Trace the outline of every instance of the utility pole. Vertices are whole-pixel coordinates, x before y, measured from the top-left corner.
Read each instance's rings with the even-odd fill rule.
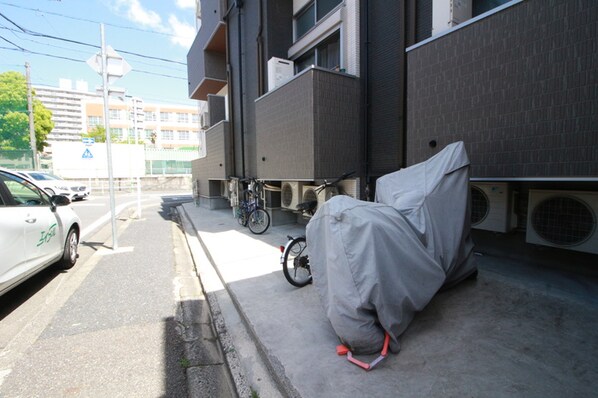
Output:
[[[35,132],[34,122],[33,105],[32,93],[30,73],[30,66],[28,62],[26,62],[25,65],[26,72],[27,92],[28,109],[29,121],[29,128],[30,144],[32,152],[33,160],[33,166],[34,170],[39,170],[39,163],[37,153],[36,139]]]
[[[133,106],[133,119],[134,137],[135,143],[134,141],[134,146],[136,149],[139,142],[139,134],[137,122],[137,115],[138,117],[137,110],[138,110],[137,105],[141,102],[138,98],[133,96],[131,99]],[[138,174],[136,177],[137,199],[137,218],[141,220],[141,190],[140,177]]]
[[[107,166],[109,181],[109,190],[112,224],[113,246],[113,250],[118,250],[114,189],[111,144],[111,137],[109,125],[109,97],[110,93],[121,92],[124,96],[124,89],[118,91],[114,88],[110,90],[109,85],[111,82],[123,76],[131,70],[130,65],[109,46],[105,45],[104,23],[100,24],[101,42],[101,51],[87,60],[87,64],[102,77],[102,87],[104,107],[104,125],[106,136],[107,160]]]
[[[106,51],[104,28],[104,24],[100,24],[101,38],[101,52],[103,92],[104,112],[104,125],[106,137],[107,161],[107,165],[109,181],[109,191],[111,215],[112,232],[113,242],[112,249],[117,251],[118,245],[116,223],[114,188],[111,145],[111,136],[109,128],[109,100],[108,96],[109,92],[108,81],[108,63]]]

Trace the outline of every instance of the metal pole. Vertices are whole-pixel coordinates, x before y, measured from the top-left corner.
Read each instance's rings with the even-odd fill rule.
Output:
[[[139,139],[137,125],[137,98],[134,97],[132,98],[134,111],[133,110],[134,119],[133,121],[134,125],[135,149],[139,143]],[[138,174],[136,179],[137,187],[137,215],[138,219],[141,219],[141,194],[140,177]]]
[[[30,71],[30,66],[28,62],[26,62],[25,65],[26,72],[27,92],[28,109],[29,121],[29,128],[30,144],[32,152],[33,160],[33,164],[34,170],[39,170],[39,163],[37,155],[37,151],[35,131],[34,122],[33,105],[31,84]]]
[[[102,77],[103,85],[104,117],[104,125],[106,137],[107,161],[107,165],[109,181],[109,188],[110,204],[112,227],[112,234],[113,242],[112,249],[117,250],[118,248],[116,222],[114,189],[111,146],[111,135],[109,129],[109,104],[108,95],[109,91],[108,84],[107,59],[104,30],[104,23],[100,24],[101,38]]]

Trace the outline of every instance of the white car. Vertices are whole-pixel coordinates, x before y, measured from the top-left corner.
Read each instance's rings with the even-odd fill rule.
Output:
[[[0,295],[36,273],[51,265],[64,269],[72,268],[78,259],[78,246],[81,227],[79,218],[70,205],[70,200],[64,196],[51,195],[30,181],[13,172],[0,168]]]
[[[18,170],[17,173],[31,180],[44,189],[51,195],[62,195],[67,197],[72,200],[81,200],[89,196],[90,192],[89,188],[86,185],[73,182],[67,181],[57,176],[45,171],[26,171]]]

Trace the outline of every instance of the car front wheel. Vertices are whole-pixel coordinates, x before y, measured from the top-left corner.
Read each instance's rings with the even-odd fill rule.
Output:
[[[55,265],[60,269],[64,270],[72,268],[75,264],[77,260],[78,256],[78,235],[75,229],[71,229],[68,234],[65,243],[62,259]]]

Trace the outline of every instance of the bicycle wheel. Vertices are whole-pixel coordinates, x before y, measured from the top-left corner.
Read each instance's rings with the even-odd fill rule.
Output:
[[[245,227],[246,225],[247,227],[247,219],[246,212],[243,207],[239,207],[236,211],[236,217],[239,224]]]
[[[306,247],[307,249],[306,237],[297,237],[289,244],[284,254],[283,265],[283,273],[288,282],[294,286],[299,287],[303,287],[312,282],[312,277]]]
[[[264,209],[258,208],[251,212],[247,218],[247,225],[252,233],[257,234],[261,234],[265,232],[268,228],[270,224],[270,217],[268,213]]]

